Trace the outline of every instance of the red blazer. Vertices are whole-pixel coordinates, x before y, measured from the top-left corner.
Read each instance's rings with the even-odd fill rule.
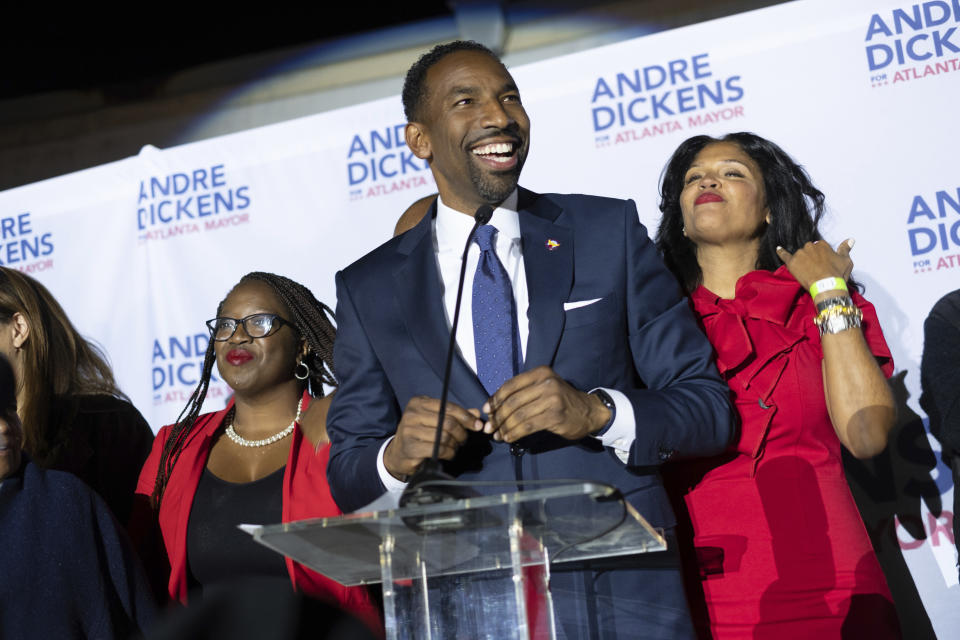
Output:
[[[224,410],[200,416],[189,434],[166,487],[157,517],[170,567],[168,590],[171,598],[187,603],[187,527],[194,496],[213,444],[213,439],[233,401]],[[282,522],[288,522],[310,518],[335,516],[341,514],[331,496],[326,478],[326,470],[330,447],[329,442],[315,451],[298,426],[292,434],[289,457],[284,471],[282,505]],[[362,587],[346,587],[285,557],[288,573],[295,589],[315,598],[333,602],[360,618],[376,629],[382,629],[382,623],[366,589]],[[151,453],[141,471],[136,492],[148,498],[153,492],[161,453],[173,425],[167,425],[160,430],[154,441]],[[309,404],[309,394],[304,394],[304,411]]]

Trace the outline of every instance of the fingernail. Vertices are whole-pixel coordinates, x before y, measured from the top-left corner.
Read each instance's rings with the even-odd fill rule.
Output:
[[[855,243],[855,239],[851,237],[846,240],[847,246],[851,249],[854,247]]]
[[[492,422],[488,421],[482,424],[482,426],[483,432],[488,434],[493,432]]]
[[[776,250],[778,252],[783,250],[783,247],[779,245],[777,245]]]
[[[491,412],[490,404],[488,400],[487,402],[485,402],[482,408],[482,412],[485,414],[489,415]]]

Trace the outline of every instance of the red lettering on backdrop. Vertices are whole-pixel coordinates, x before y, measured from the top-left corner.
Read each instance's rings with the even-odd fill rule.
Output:
[[[954,514],[950,511],[944,509],[938,517],[932,513],[927,513],[926,537],[915,541],[908,532],[908,540],[904,540],[899,533],[904,529],[898,518],[895,518],[895,534],[900,548],[906,550],[912,550],[922,546],[928,539],[933,547],[943,544],[955,545],[952,529],[952,525]],[[940,533],[946,538],[946,542],[941,541]]]
[[[955,543],[952,528],[953,514],[947,510],[943,510],[939,518],[932,513],[928,513],[928,525],[930,542],[934,546],[939,546],[941,543],[939,534],[943,533],[951,546]]]

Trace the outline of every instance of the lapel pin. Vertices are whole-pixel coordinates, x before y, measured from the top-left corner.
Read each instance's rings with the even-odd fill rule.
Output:
[[[557,249],[560,245],[560,243],[553,239],[548,239],[545,244],[546,248],[551,251]]]

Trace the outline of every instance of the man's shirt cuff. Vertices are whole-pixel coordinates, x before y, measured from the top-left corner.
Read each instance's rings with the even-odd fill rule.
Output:
[[[401,492],[407,487],[407,483],[396,479],[385,467],[383,460],[385,449],[394,437],[392,436],[384,441],[378,453],[377,460],[377,468],[380,479],[386,490],[392,493]]]
[[[636,425],[634,412],[632,404],[625,394],[614,389],[602,388],[612,399],[616,408],[613,422],[601,435],[596,436],[605,447],[612,448],[619,459],[626,465],[629,458],[629,453],[635,439]]]

